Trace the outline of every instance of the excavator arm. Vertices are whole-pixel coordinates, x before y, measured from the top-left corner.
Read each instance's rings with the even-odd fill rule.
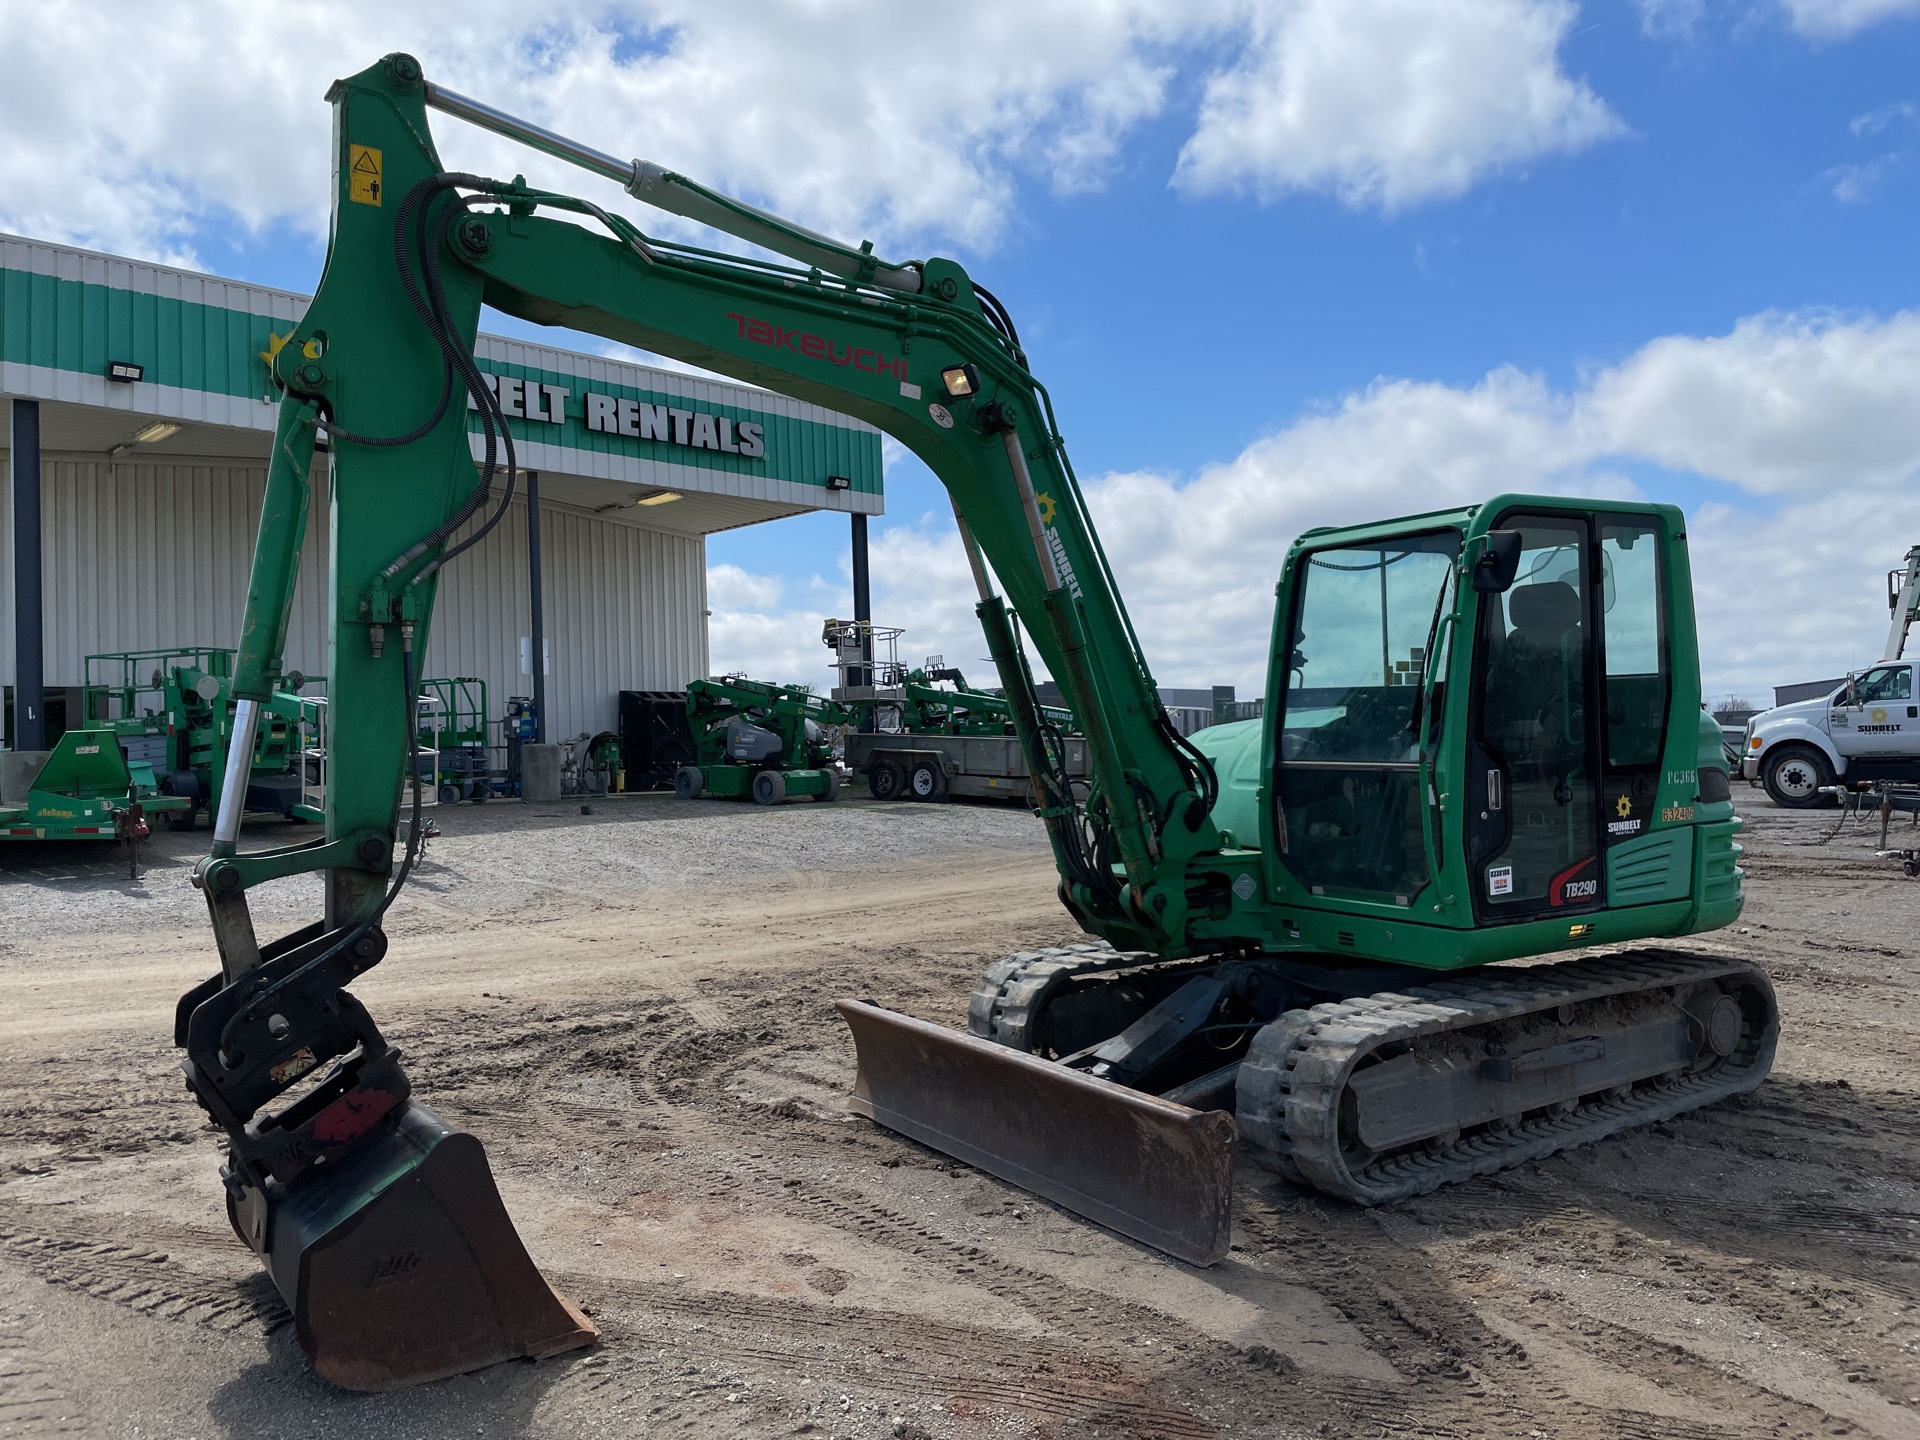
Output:
[[[281,399],[234,678],[235,731],[210,854],[198,865],[222,969],[181,999],[175,1029],[192,1091],[230,1137],[226,1200],[236,1232],[259,1253],[293,1308],[301,1341],[323,1375],[354,1388],[382,1389],[591,1341],[592,1326],[538,1277],[500,1205],[479,1146],[413,1098],[400,1058],[347,987],[385,954],[384,917],[418,858],[419,781],[405,782],[439,570],[485,537],[511,500],[518,476],[507,402],[486,387],[472,357],[481,307],[636,345],[869,421],[917,453],[949,489],[979,592],[979,613],[1039,794],[1068,909],[1085,928],[1122,946],[1178,956],[1193,946],[1192,918],[1232,877],[1204,873],[1220,854],[1211,766],[1170,724],[1102,553],[1052,415],[1004,308],[948,259],[890,265],[642,162],[623,163],[428,84],[413,58],[396,54],[333,87],[333,221],[324,275],[306,315],[265,356]],[[282,665],[316,453],[323,436],[331,453],[327,594],[328,774],[324,836],[309,844],[245,853],[238,844],[246,758]],[[653,238],[589,202],[509,181],[446,172],[431,140],[429,107],[456,114],[616,180],[636,196],[802,263],[743,257]],[[324,915],[294,933],[261,943],[246,898],[260,883],[306,872],[324,876]],[[1083,725],[1094,779],[1089,790],[1068,779],[1058,727],[1040,706],[1014,615]],[[866,1055],[878,1021],[849,1015]],[[869,1114],[890,1113],[862,1086]]]

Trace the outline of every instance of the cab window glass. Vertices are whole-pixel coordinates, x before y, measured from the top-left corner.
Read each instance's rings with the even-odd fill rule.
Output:
[[[1859,704],[1890,701],[1903,701],[1911,699],[1911,668],[1905,665],[1880,667],[1862,674],[1856,688]]]
[[[1652,521],[1604,522],[1600,527],[1600,547],[1608,768],[1623,769],[1658,764],[1662,750],[1669,688],[1669,663],[1658,536]]]
[[[1306,559],[1289,669],[1282,743],[1283,759],[1413,763],[1417,758],[1416,738],[1411,723],[1436,625],[1436,610],[1446,592],[1459,542],[1456,531],[1404,538],[1372,546],[1314,552]]]
[[[1445,643],[1441,620],[1452,602],[1459,533],[1449,530],[1310,553],[1299,564],[1274,794],[1276,832],[1285,863],[1316,893],[1339,889],[1384,896],[1406,905],[1428,878],[1422,830],[1430,812],[1421,785],[1420,746],[1437,724],[1437,715],[1420,716],[1424,675],[1445,659],[1429,653]],[[1434,709],[1443,711],[1442,682],[1436,679]]]

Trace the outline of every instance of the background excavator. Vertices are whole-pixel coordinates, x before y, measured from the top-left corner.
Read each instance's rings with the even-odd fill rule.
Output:
[[[1036,786],[1067,912],[1097,943],[1016,955],[989,968],[961,1032],[852,1000],[841,1004],[860,1054],[854,1106],[887,1125],[1197,1264],[1225,1253],[1234,1144],[1301,1181],[1363,1203],[1416,1193],[1753,1088],[1771,1065],[1778,1017],[1765,975],[1745,961],[1620,944],[1723,927],[1741,910],[1739,846],[1718,735],[1703,719],[1683,516],[1671,507],[1505,495],[1471,508],[1301,537],[1281,566],[1264,718],[1183,738],[1168,719],[1068,464],[1049,403],[1003,306],[950,260],[890,265],[643,162],[620,161],[435,86],[398,53],[333,87],[334,214],[325,271],[310,309],[269,358],[282,398],[235,675],[235,764],[243,764],[281,664],[317,437],[333,450],[328,674],[335,707],[325,835],[309,846],[239,852],[240,776],[224,785],[211,852],[198,866],[222,969],[179,1002],[176,1033],[194,1094],[230,1135],[224,1182],[234,1230],[264,1258],[319,1373],[348,1388],[384,1389],[591,1342],[593,1326],[545,1283],[518,1242],[477,1142],[433,1115],[349,985],[385,953],[382,921],[417,860],[420,795],[404,781],[438,571],[488,534],[515,489],[513,438],[471,354],[481,306],[653,350],[872,422],[920,455],[949,489],[979,595],[978,613]],[[656,239],[583,199],[443,168],[430,136],[433,107],[615,180],[634,196],[799,263],[743,258]],[[263,945],[246,904],[251,886],[311,871],[325,875],[325,915]],[[1033,660],[1058,680],[1087,739],[1091,782],[1066,775],[1060,731],[1034,700]],[[1551,965],[1494,965],[1598,945],[1616,948]],[[471,396],[484,442],[477,474],[466,419]]]

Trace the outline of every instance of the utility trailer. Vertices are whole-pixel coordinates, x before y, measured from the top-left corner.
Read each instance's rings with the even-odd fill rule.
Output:
[[[830,697],[859,715],[859,723],[844,739],[844,758],[852,774],[865,778],[875,799],[933,801],[951,798],[1035,800],[1031,771],[1012,723],[1009,702],[1002,696],[968,688],[962,671],[945,665],[943,656],[928,656],[921,667],[908,670],[896,657],[900,628],[829,619],[823,629],[823,642],[832,650],[840,681]],[[1039,713],[1059,743],[1068,777],[1083,784],[1090,775],[1085,739],[1078,735],[1071,710],[1042,707]]]
[[[864,776],[875,799],[932,801],[953,798],[1033,800],[1033,783],[1017,736],[998,736],[852,732],[845,737],[845,758],[852,773]],[[1084,781],[1089,774],[1085,740],[1079,736],[1064,737],[1068,775]]]

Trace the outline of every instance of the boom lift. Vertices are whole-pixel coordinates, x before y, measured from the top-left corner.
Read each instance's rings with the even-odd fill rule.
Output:
[[[223,968],[180,1002],[177,1032],[194,1092],[230,1134],[226,1189],[235,1230],[265,1259],[320,1373],[348,1387],[384,1388],[589,1342],[593,1327],[543,1283],[514,1235],[475,1138],[452,1131],[421,1102],[349,984],[383,956],[382,918],[417,859],[395,840],[438,569],[485,536],[516,484],[512,434],[471,358],[480,306],[644,347],[869,421],[914,450],[948,486],[979,595],[978,615],[1031,770],[1069,915],[1101,944],[998,962],[972,1000],[970,1035],[843,1001],[860,1056],[855,1103],[884,1123],[1195,1262],[1224,1253],[1233,1142],[1330,1193],[1367,1202],[1412,1193],[1753,1088],[1769,1069],[1778,1023],[1768,980],[1746,961],[1648,948],[1517,969],[1488,963],[1711,930],[1740,913],[1737,829],[1716,734],[1703,726],[1683,517],[1671,507],[1505,495],[1471,508],[1301,537],[1282,566],[1264,720],[1184,739],[1169,721],[1010,316],[952,260],[889,264],[641,162],[622,162],[427,83],[411,56],[394,55],[335,86],[333,228],[319,293],[270,361],[282,398],[236,672],[235,764],[243,764],[285,642],[316,436],[325,427],[333,453],[330,777],[324,837],[310,846],[242,855],[231,779],[197,878],[206,895]],[[429,137],[432,106],[614,179],[637,197],[800,263],[728,256],[655,239],[586,200],[443,169]],[[325,916],[266,945],[255,939],[246,892],[263,880],[323,872]],[[1084,728],[1091,784],[1066,776],[1057,730],[1042,717],[1013,611]],[[472,397],[484,458],[476,479],[465,406]]]
[[[832,762],[833,744],[822,727],[851,723],[851,712],[798,686],[783,685],[737,677],[692,680],[687,689],[687,712],[696,736],[697,764],[680,767],[675,776],[675,792],[684,800],[707,794],[720,798],[752,798],[762,805],[777,805],[792,797],[808,796],[827,803],[839,798],[842,781]]]

